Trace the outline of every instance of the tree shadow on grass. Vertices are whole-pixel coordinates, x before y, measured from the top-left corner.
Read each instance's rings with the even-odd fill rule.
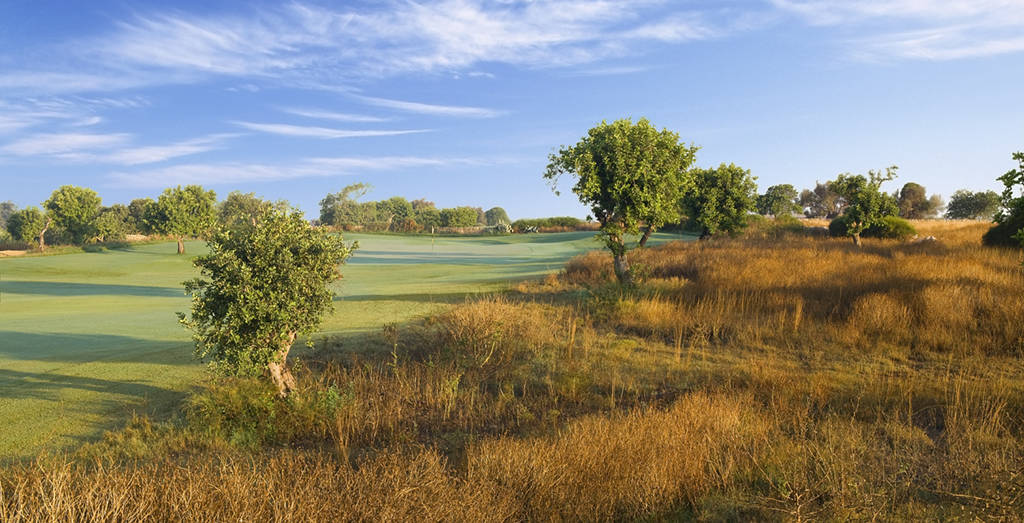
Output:
[[[190,351],[188,341],[164,341],[116,335],[95,334],[59,333],[50,332],[34,333],[14,331],[0,331],[0,358],[7,358],[15,360],[34,360],[44,362],[84,363],[89,362],[120,363],[179,364],[186,363]]]
[[[8,281],[0,281],[0,292],[5,293],[29,295],[41,295],[71,297],[76,296],[111,295],[148,297],[181,297],[186,296],[181,288],[174,288],[153,286],[96,284],[44,281]]]

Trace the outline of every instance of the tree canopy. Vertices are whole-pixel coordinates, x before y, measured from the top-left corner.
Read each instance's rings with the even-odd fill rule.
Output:
[[[735,165],[722,163],[718,168],[693,170],[693,187],[683,195],[681,203],[683,213],[701,232],[701,238],[706,239],[721,231],[732,235],[737,233],[747,226],[749,214],[755,209],[756,189],[755,178],[751,176],[750,171]]]
[[[357,246],[344,244],[341,237],[311,226],[299,211],[268,208],[254,222],[231,229],[221,228],[208,239],[210,254],[195,258],[194,264],[201,270],[202,277],[184,283],[186,290],[192,297],[191,315],[179,314],[180,322],[193,331],[196,356],[209,360],[218,371],[230,375],[255,375],[262,372],[271,377],[282,396],[294,389],[295,383],[286,363],[288,352],[298,336],[312,333],[332,308],[333,294],[327,284],[340,277],[339,267]]]
[[[624,235],[638,232],[641,224],[647,225],[647,235],[656,228],[679,217],[679,197],[692,186],[688,170],[694,160],[697,148],[680,143],[678,134],[667,129],[658,130],[646,119],[641,119],[634,124],[629,118],[609,123],[604,122],[592,128],[576,145],[561,147],[558,153],[549,155],[549,163],[544,175],[557,194],[557,183],[562,175],[568,174],[576,178],[572,190],[600,223],[600,237],[613,255],[616,275],[621,283],[632,283],[626,256],[628,249]]]
[[[101,211],[101,198],[91,189],[69,185],[64,185],[53,192],[50,197],[43,205],[47,214],[52,220],[54,225],[63,229],[71,236],[73,242],[79,244],[91,239],[96,233],[94,221]]]
[[[846,201],[836,192],[832,186],[832,182],[816,182],[815,189],[806,189],[801,192],[799,199],[799,205],[805,209],[804,212],[808,218],[823,218],[832,219],[842,214],[846,206]]]
[[[885,173],[869,171],[867,177],[860,175],[854,175],[847,173],[839,175],[832,185],[835,191],[848,203],[843,215],[847,225],[847,234],[852,237],[856,245],[861,246],[861,234],[870,227],[881,225],[882,219],[887,216],[894,216],[898,214],[898,208],[896,199],[883,192],[880,187],[884,182],[892,180],[896,177],[897,166],[892,166],[887,168]]]
[[[203,234],[213,226],[216,218],[215,210],[216,196],[213,191],[207,191],[197,184],[183,187],[168,188],[162,193],[156,202],[148,206],[146,222],[149,227],[156,232],[173,236],[177,239],[179,255],[185,253],[183,237],[197,237]]]
[[[780,216],[789,215],[794,212],[798,212],[802,209],[797,202],[799,195],[794,186],[790,184],[771,185],[762,195],[757,196],[757,212],[762,215]]]
[[[239,191],[231,191],[226,198],[217,205],[217,218],[220,223],[228,227],[236,227],[245,223],[252,223],[267,209],[273,205],[270,201],[261,198],[252,193],[243,193]]]
[[[494,207],[485,211],[485,219],[486,225],[491,226],[502,224],[510,224],[511,221],[506,211],[501,207]]]
[[[25,243],[37,242],[38,248],[42,249],[46,246],[43,240],[43,235],[48,225],[48,218],[37,207],[28,207],[24,209],[16,211],[8,217],[6,225],[7,230],[15,240]]]
[[[992,220],[1001,205],[1001,199],[999,194],[992,190],[974,192],[962,189],[957,191],[951,196],[947,205],[945,217],[949,219],[959,219]]]
[[[896,195],[899,215],[900,217],[908,219],[917,219],[932,218],[936,216],[943,205],[941,198],[937,195],[928,196],[925,187],[915,182],[907,182]]]
[[[1004,190],[1001,196],[1000,203],[1001,208],[995,216],[996,225],[986,233],[983,239],[986,244],[995,245],[1024,245],[1024,152],[1016,152],[1012,157],[1019,165],[998,178],[1004,185]]]

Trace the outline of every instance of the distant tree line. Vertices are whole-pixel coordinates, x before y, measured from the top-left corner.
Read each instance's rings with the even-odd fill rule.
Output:
[[[397,196],[378,201],[359,201],[372,187],[366,183],[357,183],[344,187],[340,192],[328,194],[320,203],[320,224],[344,228],[370,231],[419,232],[445,227],[456,228],[507,225],[511,222],[506,211],[500,207],[494,207],[485,211],[481,207],[463,206],[448,208],[437,208],[434,202],[423,199],[409,201],[403,197]]]

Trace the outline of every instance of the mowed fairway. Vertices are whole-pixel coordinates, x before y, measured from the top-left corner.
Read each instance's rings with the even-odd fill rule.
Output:
[[[120,425],[132,411],[164,415],[204,376],[205,368],[192,359],[190,335],[177,323],[176,312],[188,310],[189,303],[180,283],[196,275],[189,258],[204,251],[203,242],[189,242],[187,256],[176,256],[173,243],[139,245],[120,250],[54,256],[0,259],[0,457],[29,456],[43,449],[62,449],[100,436],[103,431]],[[475,293],[500,291],[516,281],[559,270],[570,256],[599,247],[590,232],[556,234],[434,239],[424,236],[346,235],[346,239],[359,241],[360,247],[343,271],[344,279],[337,283],[336,311],[323,324],[322,332],[336,334],[367,332],[389,322],[402,322]],[[671,240],[671,235],[656,235],[655,241]]]

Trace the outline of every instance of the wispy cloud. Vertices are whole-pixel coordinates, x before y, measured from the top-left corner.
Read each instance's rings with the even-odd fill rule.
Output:
[[[392,136],[428,132],[428,129],[399,130],[350,130],[311,126],[303,126],[287,124],[269,123],[257,123],[241,121],[235,121],[234,124],[250,130],[273,134],[298,137],[306,137],[328,139],[364,137]]]
[[[286,113],[309,118],[344,122],[363,123],[387,122],[390,119],[375,116],[341,113],[317,109],[289,108],[282,108],[282,111]]]
[[[185,164],[132,172],[113,172],[108,177],[110,181],[119,185],[137,187],[164,187],[170,185],[196,183],[211,185],[283,180],[299,178],[350,175],[370,172],[416,168],[433,168],[451,165],[482,163],[475,160],[460,158],[438,158],[407,156],[387,156],[383,157],[329,157],[311,158],[283,165],[252,163]]]
[[[98,156],[93,159],[99,162],[132,165],[155,163],[175,158],[193,155],[221,148],[226,140],[239,136],[236,134],[216,134],[166,145],[145,146],[121,149],[104,156]]]
[[[440,105],[357,95],[357,99],[370,105],[406,112],[439,116],[452,116],[478,118],[487,118],[499,116],[506,113],[498,110],[480,107]]]
[[[238,136],[237,134],[215,134],[164,145],[130,146],[133,136],[125,133],[109,134],[63,133],[37,134],[12,142],[0,148],[0,154],[23,157],[40,157],[79,163],[87,163],[136,165],[160,162],[175,158],[197,154],[221,148],[226,140]]]
[[[904,59],[946,60],[1024,52],[1024,0],[868,0],[853,2],[838,0],[771,0],[778,9],[799,16],[812,25],[846,27],[857,36],[846,38],[852,56],[867,60]]]
[[[70,158],[75,154],[85,150],[110,149],[127,143],[130,139],[130,135],[122,133],[110,134],[64,133],[45,133],[33,135],[14,141],[0,148],[0,152],[17,156],[52,156]]]

